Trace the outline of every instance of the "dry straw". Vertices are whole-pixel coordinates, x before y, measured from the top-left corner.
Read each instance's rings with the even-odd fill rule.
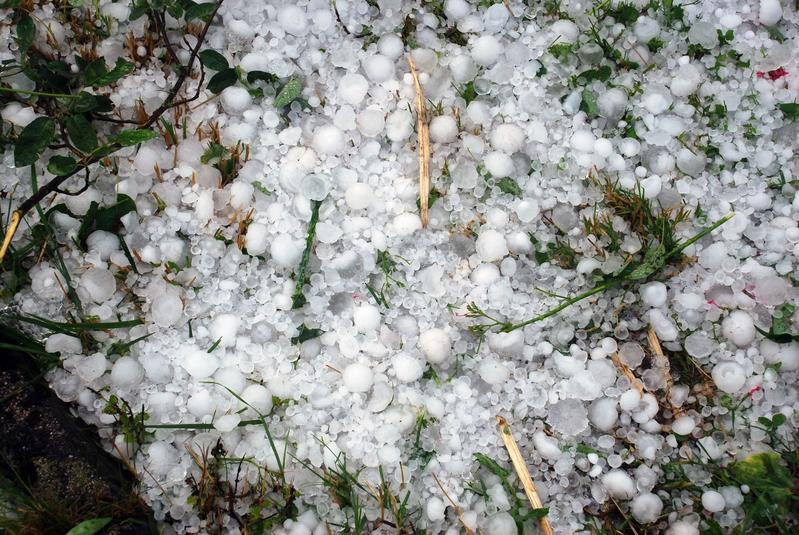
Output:
[[[418,140],[419,177],[420,197],[420,215],[423,229],[427,227],[429,218],[429,202],[430,180],[429,168],[430,164],[430,143],[429,139],[428,114],[425,103],[425,99],[418,75],[416,65],[410,54],[407,59],[414,82],[416,91],[417,132]]]

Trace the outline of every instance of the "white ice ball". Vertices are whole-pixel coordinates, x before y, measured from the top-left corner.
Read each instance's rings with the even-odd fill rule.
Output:
[[[295,36],[304,36],[308,30],[308,25],[307,23],[309,19],[304,10],[292,4],[286,4],[278,10],[277,19],[279,24],[285,32]]]
[[[484,262],[493,262],[501,259],[508,255],[509,252],[506,239],[504,235],[496,230],[488,229],[481,229],[480,233],[477,238],[475,247],[477,253]]]
[[[290,235],[284,234],[278,234],[272,241],[270,248],[270,254],[273,261],[281,267],[288,268],[296,268],[302,254],[302,247],[301,243],[293,239]]]
[[[347,73],[340,79],[338,87],[338,95],[343,101],[354,106],[359,105],[363,100],[369,88],[369,84],[365,77],[356,73]]]
[[[381,54],[374,54],[368,56],[363,62],[364,71],[369,79],[374,82],[379,84],[393,78],[395,70],[395,65],[393,60],[386,56]]]
[[[747,346],[754,340],[756,334],[756,330],[751,316],[746,311],[735,310],[722,322],[722,332],[726,339],[740,347]]]
[[[420,348],[429,362],[436,364],[442,363],[449,359],[451,352],[451,341],[449,336],[443,329],[437,328],[432,328],[421,334],[419,338],[419,344]]]
[[[338,155],[344,151],[345,147],[345,140],[343,132],[337,127],[333,125],[323,125],[316,128],[313,135],[312,146],[318,153],[332,155]]]
[[[458,132],[457,124],[454,118],[448,115],[440,115],[433,118],[430,122],[429,129],[431,141],[438,143],[449,143],[453,141],[457,138]]]
[[[706,490],[701,497],[701,501],[704,508],[708,511],[715,513],[723,511],[726,506],[725,500],[721,493],[713,490]]]
[[[736,362],[730,361],[726,361],[718,364],[714,367],[711,374],[715,384],[718,388],[724,392],[731,394],[737,393],[744,385],[746,381],[746,374],[744,368]]]
[[[259,223],[252,223],[246,228],[245,241],[245,246],[248,254],[254,256],[262,255],[266,251],[269,240],[269,230],[266,225]]]
[[[513,124],[501,124],[493,129],[491,136],[491,143],[494,148],[509,154],[513,154],[517,152],[523,147],[525,139],[524,130]]]
[[[348,187],[345,193],[345,200],[350,209],[359,210],[369,207],[373,199],[373,190],[368,184],[357,182]]]
[[[392,364],[395,375],[398,381],[405,383],[413,382],[421,378],[424,372],[424,368],[423,364],[420,360],[405,353],[401,353],[393,357]]]
[[[252,98],[248,91],[243,87],[234,85],[226,88],[222,92],[220,96],[224,110],[229,114],[239,114],[248,108],[252,102]]]
[[[183,311],[183,304],[177,292],[171,291],[165,291],[154,296],[151,306],[151,317],[153,322],[161,327],[168,327],[176,323],[181,318]]]
[[[351,392],[355,393],[362,392],[366,392],[370,390],[373,383],[373,373],[370,367],[361,363],[352,363],[345,368],[342,374],[343,381],[346,388]]]
[[[655,494],[649,492],[645,492],[635,497],[631,504],[631,512],[633,517],[640,523],[650,523],[655,521],[661,514],[663,507],[662,500]]]
[[[271,393],[265,386],[258,384],[254,384],[246,387],[241,394],[241,398],[245,401],[250,408],[263,415],[269,414],[272,410],[273,402]]]
[[[136,359],[132,357],[120,357],[114,364],[111,371],[111,381],[116,387],[125,388],[139,385],[144,377],[144,370]]]
[[[618,469],[613,469],[603,476],[601,480],[608,493],[616,498],[626,500],[632,498],[635,494],[635,485],[633,480],[624,470]]]
[[[214,318],[209,327],[211,337],[215,343],[220,339],[219,346],[223,347],[235,345],[237,334],[241,321],[239,317],[233,314],[220,314]]]
[[[486,154],[483,159],[483,163],[487,171],[495,178],[501,178],[509,176],[514,173],[514,166],[513,161],[509,155],[500,151],[493,151]]]
[[[510,374],[509,370],[503,363],[496,359],[490,357],[482,359],[478,367],[478,372],[482,380],[491,385],[498,385],[504,383],[509,378]]]
[[[364,333],[374,332],[379,328],[381,321],[381,317],[379,308],[369,303],[364,303],[357,307],[354,312],[353,317],[354,323],[359,332]]]
[[[103,303],[112,297],[116,289],[116,280],[113,274],[108,270],[104,268],[90,268],[81,276],[80,281],[81,285],[95,303]]]
[[[686,436],[691,434],[696,427],[696,423],[693,418],[687,415],[682,415],[676,418],[672,424],[672,430],[675,434]]]
[[[477,64],[483,66],[490,66],[496,63],[502,51],[502,46],[495,36],[489,35],[482,35],[472,42],[471,53],[472,57]]]
[[[188,350],[183,354],[182,366],[194,379],[205,379],[214,373],[219,368],[219,362],[216,356],[212,353],[208,353],[207,350],[200,349],[195,347]]]

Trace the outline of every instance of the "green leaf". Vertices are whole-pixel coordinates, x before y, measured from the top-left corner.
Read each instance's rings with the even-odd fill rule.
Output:
[[[138,6],[132,8],[129,15],[129,21],[134,21],[140,18],[146,14],[148,10],[148,6]]]
[[[296,345],[302,344],[304,342],[318,337],[325,333],[323,330],[315,328],[309,328],[302,324],[298,330],[298,335],[291,338],[291,344]]]
[[[222,71],[229,68],[229,64],[226,58],[220,53],[211,49],[206,49],[201,51],[198,55],[203,66],[215,71]]]
[[[229,68],[218,72],[210,79],[207,86],[208,90],[215,94],[217,94],[224,90],[224,89],[233,85],[238,81],[238,76],[236,70],[233,68]]]
[[[84,71],[84,76],[86,85],[96,87],[100,87],[109,85],[117,81],[134,70],[134,64],[129,62],[122,58],[118,58],[114,68],[108,72],[104,59],[99,58],[88,65]]]
[[[88,112],[105,113],[113,111],[114,106],[112,101],[107,97],[103,95],[95,95],[82,91],[77,94],[76,98],[64,99],[69,109],[73,113],[84,113]]]
[[[510,471],[509,471],[502,467],[492,459],[481,453],[475,453],[474,456],[475,460],[483,467],[492,473],[496,475],[502,479],[507,479],[510,475]]]
[[[661,243],[655,247],[651,247],[647,249],[642,263],[640,264],[628,274],[626,278],[632,281],[644,280],[660,269],[665,265],[666,257],[665,249]]]
[[[123,131],[109,140],[113,143],[117,143],[125,147],[136,145],[150,140],[155,138],[158,134],[152,130],[144,129],[136,129]]]
[[[121,225],[121,218],[127,214],[136,211],[136,207],[133,199],[123,194],[118,194],[116,202],[112,205],[100,209],[99,204],[93,201],[82,221],[77,236],[77,244],[85,250],[87,237],[95,230],[100,230],[115,233]]]
[[[34,22],[31,17],[26,14],[19,21],[16,26],[17,40],[18,43],[20,56],[24,59],[36,35],[36,30]]]
[[[299,97],[302,92],[303,82],[302,78],[296,75],[292,75],[288,80],[281,90],[276,96],[273,104],[275,108],[282,108],[290,104]]]
[[[504,193],[509,194],[513,196],[518,198],[522,198],[522,191],[521,189],[515,180],[509,177],[505,177],[496,182],[497,187]]]
[[[211,142],[208,146],[205,151],[202,155],[200,159],[202,164],[215,163],[219,161],[229,154],[227,149],[222,145],[215,143]]]
[[[264,71],[250,71],[247,75],[247,80],[249,83],[253,83],[257,81],[262,81],[271,84],[273,84],[279,81],[279,78],[275,75],[271,73]]]
[[[789,303],[786,303],[778,307],[779,317],[775,316],[772,319],[771,332],[776,335],[791,334],[791,330],[792,324],[791,319],[797,307]]]
[[[75,114],[67,117],[64,121],[64,126],[73,145],[82,152],[87,153],[91,153],[98,145],[97,135],[95,130],[91,123],[81,114]]]
[[[216,10],[216,3],[213,2],[206,3],[194,4],[186,9],[184,18],[187,23],[194,19],[204,19],[211,15]]]
[[[113,520],[110,516],[105,518],[97,518],[83,521],[68,531],[66,535],[94,535],[98,533]]]
[[[604,82],[608,81],[612,73],[610,66],[604,65],[596,69],[589,69],[582,72],[577,76],[577,81],[583,85],[587,84],[592,81],[597,80]]]
[[[786,119],[791,121],[795,121],[799,120],[799,103],[781,103],[777,106],[782,112]]]
[[[47,166],[47,171],[56,176],[62,176],[67,175],[74,171],[77,167],[77,163],[74,158],[69,156],[55,155],[50,160]]]
[[[22,130],[17,138],[14,149],[14,159],[16,167],[23,167],[33,164],[47,147],[55,134],[55,123],[50,117],[39,117],[31,122]]]
[[[599,109],[596,96],[592,91],[586,89],[582,91],[582,99],[580,107],[580,110],[585,112],[589,117],[595,117],[599,115]]]

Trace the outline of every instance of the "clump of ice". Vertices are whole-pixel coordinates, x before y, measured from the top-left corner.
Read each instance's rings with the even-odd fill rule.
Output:
[[[731,361],[726,361],[716,365],[712,371],[712,378],[717,388],[724,392],[731,394],[739,392],[746,382],[746,376],[744,368],[738,363]]]
[[[344,384],[349,391],[355,393],[368,391],[372,388],[374,374],[369,366],[361,363],[354,363],[347,366],[342,372],[342,376]]]
[[[560,433],[566,436],[573,436],[579,434],[588,428],[588,414],[585,406],[581,401],[574,399],[563,399],[549,406],[549,412],[547,418],[547,422],[555,432]]]
[[[618,499],[629,500],[635,495],[635,485],[633,480],[624,470],[618,469],[614,469],[603,475],[601,480],[603,485],[610,495]]]
[[[432,328],[420,334],[419,341],[419,347],[429,362],[436,364],[440,364],[445,362],[450,358],[452,351],[451,344],[451,340],[448,334],[443,329],[437,328]]]

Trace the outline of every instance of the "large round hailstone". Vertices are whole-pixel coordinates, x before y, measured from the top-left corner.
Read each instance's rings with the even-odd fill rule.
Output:
[[[590,130],[576,130],[570,139],[570,146],[577,151],[588,153],[593,151],[596,138]]]
[[[452,73],[453,79],[458,83],[465,83],[475,79],[478,71],[477,67],[471,57],[466,55],[458,55],[450,59],[449,67]]]
[[[500,260],[509,254],[506,238],[502,233],[492,229],[481,229],[475,244],[476,251],[483,262],[494,262]]]
[[[155,165],[158,164],[159,156],[159,152],[148,146],[142,146],[137,153],[133,162],[134,168],[141,174],[145,176],[152,176],[155,172]]]
[[[689,63],[680,66],[676,74],[672,79],[670,86],[671,91],[674,96],[681,97],[686,97],[694,92],[699,86],[702,80],[702,71],[694,64]]]
[[[588,414],[585,406],[580,400],[572,399],[564,399],[550,405],[547,417],[547,422],[555,432],[560,433],[566,436],[574,436],[585,430],[588,426]]]
[[[270,254],[273,260],[278,266],[286,268],[296,268],[302,254],[302,248],[300,243],[293,239],[287,234],[280,234],[273,239],[270,248]]]
[[[491,385],[498,385],[504,383],[510,377],[510,372],[504,364],[496,359],[489,357],[482,360],[478,367],[478,372],[482,380]]]
[[[691,434],[696,427],[696,423],[692,417],[687,415],[682,415],[677,417],[672,424],[672,431],[678,435],[687,436]]]
[[[759,303],[769,306],[776,306],[781,304],[786,301],[786,298],[789,294],[790,285],[785,279],[776,275],[770,275],[757,279],[754,284],[754,293],[756,298]]]
[[[151,317],[153,322],[160,327],[168,327],[177,323],[183,313],[183,304],[177,292],[168,290],[160,293],[153,297],[151,308]]]
[[[689,150],[688,148],[683,148],[678,151],[676,158],[676,165],[679,170],[688,175],[695,177],[701,174],[705,170],[707,159],[705,154],[697,149],[693,150]]]
[[[492,515],[486,519],[482,532],[491,535],[515,535],[518,531],[514,518],[507,511],[501,511]]]
[[[399,462],[401,455],[401,450],[397,447],[393,445],[383,445],[378,451],[378,457],[380,461],[383,465],[394,465]]]
[[[81,276],[80,281],[81,285],[92,300],[96,303],[102,303],[111,298],[116,290],[116,281],[114,275],[108,270],[104,268],[90,268]]]
[[[347,366],[343,371],[342,376],[345,387],[351,392],[356,393],[366,392],[371,389],[374,375],[370,367],[361,363],[354,363]]]
[[[649,492],[645,492],[635,497],[630,506],[632,514],[636,521],[644,524],[654,522],[661,514],[663,507],[662,500],[656,495]]]
[[[513,124],[501,124],[494,128],[491,135],[491,143],[494,148],[509,154],[513,154],[519,151],[523,147],[525,139],[524,130]]]
[[[144,377],[144,370],[136,359],[131,357],[120,357],[114,364],[111,371],[111,382],[116,386],[122,388],[128,388],[139,384]]]
[[[719,40],[717,31],[715,25],[709,22],[701,21],[695,21],[690,27],[687,35],[689,43],[701,45],[703,48],[712,49],[719,44]]]
[[[701,497],[701,501],[704,508],[711,513],[715,513],[723,511],[726,507],[726,503],[722,494],[714,490],[708,490],[703,493]]]
[[[430,123],[429,128],[430,137],[431,141],[438,143],[449,143],[453,141],[457,138],[458,132],[457,124],[454,118],[448,115],[440,115],[433,118]]]
[[[617,401],[612,398],[601,398],[596,400],[589,406],[588,417],[592,425],[601,431],[609,431],[615,426],[618,419]]]
[[[359,332],[364,333],[368,333],[376,331],[380,325],[381,321],[381,317],[379,308],[369,303],[364,303],[356,308],[353,314],[354,323]]]
[[[639,16],[633,27],[633,31],[638,41],[643,43],[647,43],[658,36],[661,30],[658,22],[650,17],[644,16]]]
[[[549,461],[560,459],[564,452],[560,448],[558,440],[553,437],[551,437],[542,431],[538,431],[533,434],[533,446],[542,458]]]
[[[216,418],[213,423],[214,428],[218,431],[224,433],[229,432],[236,428],[241,420],[240,415],[236,414],[227,414]]]
[[[377,109],[370,109],[372,108],[361,111],[357,116],[356,121],[358,128],[362,135],[369,138],[376,137],[384,131],[385,127],[385,116],[383,112]]]
[[[65,287],[63,280],[59,283],[58,279],[60,276],[55,269],[47,266],[36,266],[30,270],[31,284],[31,288],[33,292],[38,298],[48,302],[61,301],[64,297],[64,292],[61,286]]]
[[[362,183],[354,183],[345,191],[345,200],[350,209],[357,210],[365,209],[371,204],[373,197],[373,190],[368,184]]]
[[[84,357],[80,359],[75,367],[78,376],[85,382],[91,382],[100,377],[104,374],[107,368],[107,359],[101,352],[93,355]]]
[[[665,284],[658,281],[654,281],[649,283],[645,284],[640,287],[640,294],[642,302],[647,306],[654,308],[659,308],[665,306],[667,299],[667,288]]]
[[[722,323],[722,332],[725,338],[737,346],[741,347],[749,345],[754,339],[756,334],[756,330],[751,316],[746,311],[733,311]]]
[[[239,114],[248,108],[252,102],[252,98],[248,91],[243,87],[234,85],[224,89],[220,95],[223,107],[226,113],[231,114]]]
[[[219,362],[217,357],[212,353],[208,353],[207,350],[200,349],[195,347],[185,352],[182,363],[182,367],[195,379],[205,379],[214,373],[219,368]]]
[[[347,73],[340,79],[338,87],[338,95],[343,101],[354,106],[359,105],[363,100],[369,88],[369,84],[365,77],[356,73]]]
[[[567,19],[560,19],[551,24],[550,29],[553,35],[557,37],[557,43],[575,43],[580,33],[579,27],[573,22]]]
[[[502,178],[510,176],[514,171],[514,166],[513,161],[509,155],[500,151],[493,151],[486,154],[483,159],[483,163],[485,166],[487,171],[495,178]]]
[[[455,21],[457,21],[467,16],[472,13],[472,6],[465,0],[446,0],[444,4],[444,12],[448,19]]]
[[[278,12],[277,19],[278,23],[286,33],[296,36],[304,36],[308,30],[307,22],[308,18],[304,10],[292,4],[282,6]]]
[[[665,535],[699,535],[700,533],[699,529],[694,525],[686,521],[680,520],[671,523]]]
[[[726,361],[718,364],[714,367],[711,374],[716,387],[726,393],[731,394],[739,392],[746,382],[746,374],[744,368],[736,362],[730,361]]]
[[[270,413],[273,406],[273,402],[271,393],[265,386],[258,384],[254,384],[246,387],[241,394],[241,398],[246,402],[247,407],[254,410],[261,415],[266,415]]]
[[[239,317],[233,314],[220,314],[214,318],[209,327],[210,334],[215,343],[219,339],[219,346],[223,347],[235,345],[236,337],[241,321]]]
[[[602,477],[601,482],[611,496],[618,499],[622,499],[626,500],[632,498],[635,494],[635,485],[633,480],[624,470],[618,469],[613,469]]]
[[[431,328],[419,336],[419,346],[429,363],[439,364],[448,360],[451,354],[451,340],[449,336],[443,329],[437,328]]]
[[[401,353],[393,357],[392,364],[395,375],[398,381],[405,383],[413,382],[421,378],[424,372],[424,366],[420,360],[412,356],[405,353]]]
[[[440,498],[434,496],[428,500],[425,507],[425,511],[428,518],[431,522],[439,521],[444,519],[445,515],[445,511],[446,507],[444,503]]]
[[[502,46],[496,37],[492,35],[483,35],[472,42],[471,51],[472,58],[478,65],[486,67],[490,66],[497,62],[502,51]]]
[[[396,233],[401,236],[408,236],[421,229],[422,227],[421,220],[416,213],[406,212],[395,217],[393,221],[393,228]]]
[[[523,351],[524,345],[524,335],[523,330],[520,329],[506,333],[488,333],[486,337],[487,342],[490,349],[500,355],[507,356],[517,356]]]
[[[760,0],[759,7],[759,20],[763,25],[768,27],[776,25],[781,19],[783,15],[783,8],[779,0]]]
[[[245,236],[245,246],[248,254],[254,256],[262,255],[267,249],[269,235],[269,231],[266,225],[259,223],[251,223],[247,228]]]
[[[413,118],[408,110],[401,109],[393,112],[389,115],[386,121],[386,135],[388,139],[394,142],[404,141],[410,136],[413,131]]]
[[[538,202],[534,199],[523,199],[516,205],[516,213],[520,222],[525,223],[529,223],[538,217],[540,213],[540,207]]]
[[[312,146],[318,153],[332,155],[337,155],[343,152],[345,147],[345,140],[343,132],[334,125],[323,125],[316,128],[313,135]]]
[[[215,410],[216,403],[209,390],[203,389],[190,396],[186,404],[188,411],[198,419],[213,413]]]
[[[390,58],[397,59],[403,54],[404,48],[404,44],[401,38],[397,34],[389,33],[384,33],[379,39],[377,43],[378,49],[380,53]]]
[[[381,83],[393,78],[394,78],[395,64],[393,60],[386,56],[381,54],[374,54],[367,57],[363,62],[363,68],[368,78],[375,83]]]

